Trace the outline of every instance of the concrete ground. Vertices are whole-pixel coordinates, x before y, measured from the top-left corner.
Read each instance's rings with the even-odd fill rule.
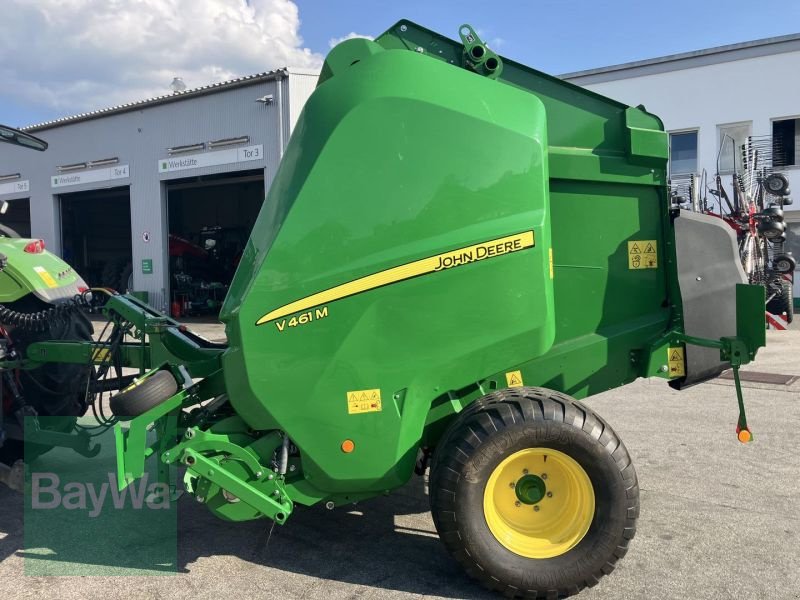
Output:
[[[734,434],[737,410],[733,384],[720,380],[675,393],[661,380],[647,380],[594,397],[587,403],[610,422],[626,443],[637,469],[641,490],[641,517],[632,547],[615,572],[578,596],[582,600],[616,599],[800,599],[800,440],[799,382],[790,385],[746,384],[745,396],[755,444],[739,445]],[[308,599],[405,598],[495,598],[467,580],[439,543],[429,513],[424,481],[418,478],[393,495],[360,504],[352,509],[298,509],[286,526],[271,529],[268,522],[228,523],[216,519],[201,505],[186,498],[179,503],[178,544],[178,575],[157,577],[31,577],[24,574],[21,496],[0,489],[0,597],[45,599],[180,598],[197,597]],[[768,332],[769,344],[746,370],[800,375],[800,331]],[[209,339],[222,337],[218,326],[198,326]]]

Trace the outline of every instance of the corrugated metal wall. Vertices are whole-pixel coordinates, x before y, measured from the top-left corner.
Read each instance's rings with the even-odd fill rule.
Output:
[[[313,92],[316,87],[319,76],[318,72],[314,71],[294,68],[290,68],[289,86],[290,90],[289,98],[288,113],[289,117],[288,122],[290,129],[293,129],[301,113],[307,99]]]
[[[30,181],[30,191],[0,195],[3,200],[30,197],[31,203],[32,236],[45,239],[48,248],[58,253],[61,249],[59,209],[59,194],[130,185],[134,289],[149,291],[152,306],[165,310],[168,304],[166,296],[168,282],[166,182],[183,178],[264,168],[265,188],[269,187],[296,119],[290,116],[303,104],[313,89],[306,80],[316,81],[314,74],[303,73],[279,80],[262,81],[173,102],[141,107],[131,111],[55,127],[35,133],[51,145],[46,153],[38,153],[4,144],[0,144],[0,175],[20,173],[19,181]],[[250,142],[233,147],[263,145],[263,156],[257,160],[159,173],[159,160],[169,158],[168,148],[248,135]],[[53,188],[51,179],[60,174],[56,166],[103,159],[117,156],[118,166],[129,165],[129,177],[96,183],[89,183]],[[143,259],[152,259],[152,274],[142,273]],[[202,152],[177,155],[172,158],[188,158],[215,151],[211,149]],[[269,105],[256,100],[270,94],[275,100]]]

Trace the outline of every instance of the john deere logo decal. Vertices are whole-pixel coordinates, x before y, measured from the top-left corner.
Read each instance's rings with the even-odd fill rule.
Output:
[[[286,316],[360,293],[416,277],[433,273],[533,247],[535,243],[533,230],[491,240],[439,254],[372,274],[322,291],[282,306],[262,316],[255,324],[260,325]]]

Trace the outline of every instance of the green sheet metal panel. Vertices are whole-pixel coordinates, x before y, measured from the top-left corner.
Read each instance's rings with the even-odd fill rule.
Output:
[[[311,484],[325,491],[390,489],[404,482],[410,474],[432,399],[549,350],[554,338],[545,117],[542,103],[534,96],[411,52],[375,51],[377,45],[360,41],[350,45],[353,55],[344,68],[322,83],[305,107],[221,313],[232,346],[223,359],[226,383],[233,406],[253,429],[286,429],[303,453],[303,469]],[[351,413],[351,393],[374,404],[379,391],[381,409]],[[355,441],[355,452],[346,455],[339,448],[345,438]]]

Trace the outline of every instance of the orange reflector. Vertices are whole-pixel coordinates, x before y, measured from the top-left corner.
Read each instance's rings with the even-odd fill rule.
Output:
[[[355,445],[353,441],[349,439],[347,439],[342,442],[341,446],[341,450],[345,453],[350,453],[354,451]]]
[[[752,436],[751,432],[745,429],[742,430],[738,432],[738,440],[742,443],[747,443],[751,441],[752,437]]]

